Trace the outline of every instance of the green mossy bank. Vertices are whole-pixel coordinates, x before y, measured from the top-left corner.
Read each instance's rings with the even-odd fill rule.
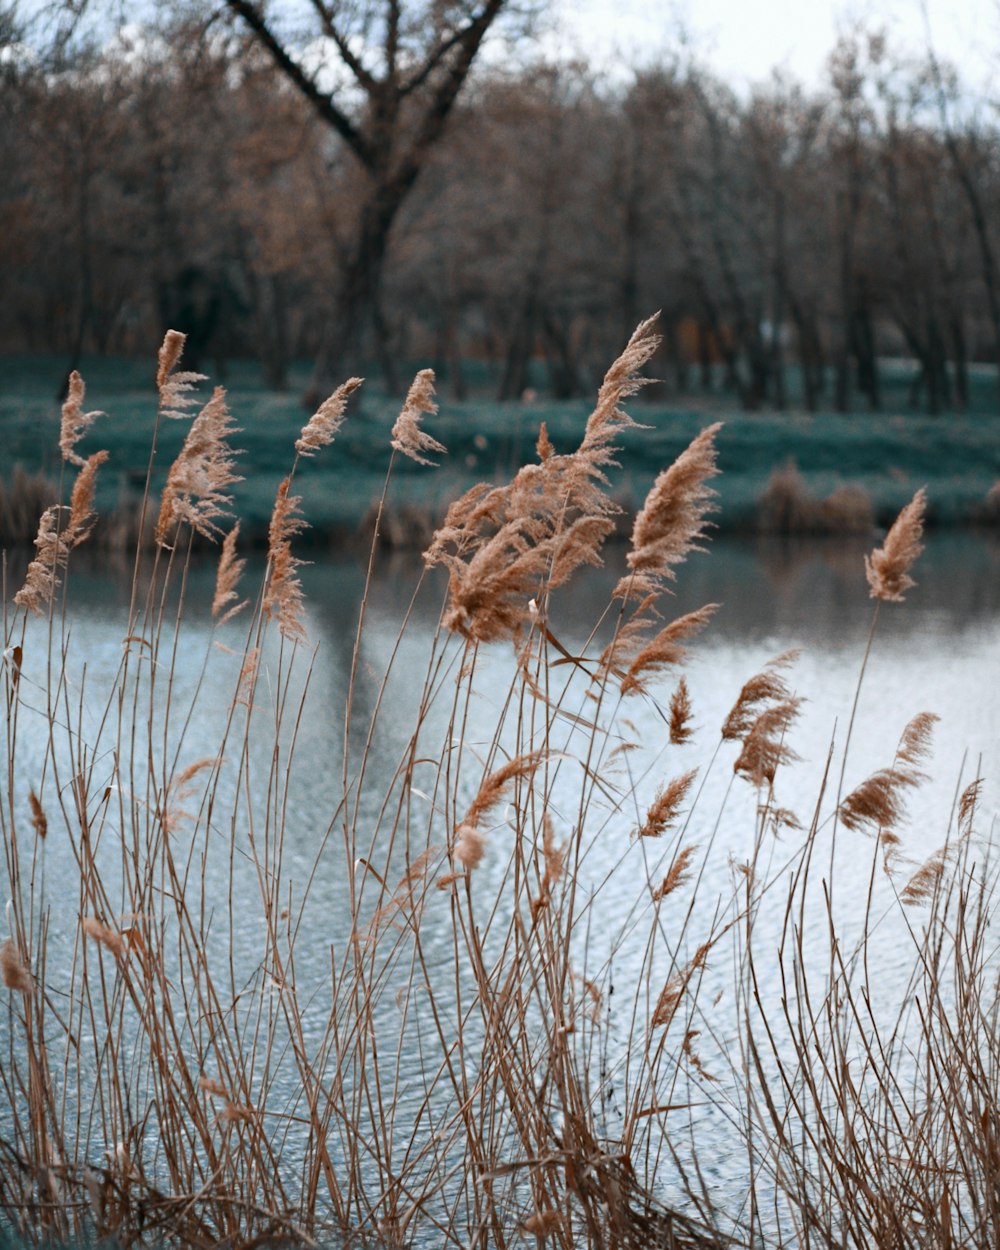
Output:
[[[1000,419],[986,410],[966,415],[743,413],[718,397],[689,406],[633,401],[632,411],[648,428],[625,436],[620,470],[614,472],[613,489],[628,512],[639,505],[658,471],[673,461],[702,426],[716,420],[725,422],[718,440],[720,469],[718,527],[723,530],[857,528],[886,524],[921,485],[927,487],[929,525],[996,523],[1000,508],[986,498],[1000,476]],[[395,523],[389,539],[420,538],[459,493],[478,480],[502,479],[532,456],[540,425],[544,421],[557,451],[570,451],[578,442],[590,407],[586,401],[499,403],[484,399],[458,403],[443,395],[439,413],[425,425],[450,451],[436,470],[397,460],[391,489]],[[315,539],[324,541],[358,532],[380,494],[390,453],[390,430],[400,405],[373,384],[362,389],[330,455],[302,464],[295,480]],[[82,446],[86,453],[106,446],[112,455],[101,476],[98,504],[104,513],[135,505],[146,470],[156,399],[149,362],[94,359],[81,366],[88,390],[86,406],[105,412]],[[288,450],[309,415],[300,402],[306,375],[286,394],[264,390],[256,367],[236,362],[224,380],[241,435],[243,481],[235,489],[235,507],[248,540],[264,538],[277,487],[288,466]],[[17,467],[58,479],[59,404],[54,399],[59,369],[51,357],[0,358],[1,479],[9,484]],[[160,435],[156,480],[161,483],[183,437],[187,422],[167,422]],[[817,505],[833,494],[844,506],[825,514]],[[863,492],[871,509],[858,508]]]

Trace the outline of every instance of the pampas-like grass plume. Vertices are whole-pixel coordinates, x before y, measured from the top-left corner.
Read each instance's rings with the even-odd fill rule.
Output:
[[[34,990],[34,981],[28,968],[11,938],[7,938],[0,947],[0,977],[5,987],[29,995]]]
[[[648,810],[645,820],[636,833],[640,837],[657,837],[663,834],[677,818],[682,804],[697,774],[697,769],[693,769],[672,780],[658,795]]]
[[[685,648],[681,645],[683,641],[700,632],[708,625],[719,605],[708,604],[671,622],[657,632],[655,636],[638,651],[622,678],[621,690],[624,695],[643,691],[646,677],[667,667],[680,663],[685,655]],[[622,643],[631,637],[626,625],[602,658],[602,666],[606,658],[612,671],[617,671],[613,665],[622,649]]]
[[[287,476],[279,486],[269,528],[268,556],[270,571],[262,607],[267,618],[277,620],[280,633],[291,641],[306,642],[307,636],[303,621],[303,594],[296,570],[304,563],[291,555],[291,539],[305,527],[305,522],[297,513],[300,497],[288,495],[291,479]]]
[[[331,443],[343,424],[348,398],[364,383],[361,377],[352,377],[335,390],[320,406],[303,428],[295,444],[295,452],[301,456],[311,456],[320,448]]]
[[[122,959],[124,952],[124,946],[121,934],[92,916],[84,916],[81,920],[82,928],[87,935],[108,949],[118,959]]]
[[[65,570],[70,552],[90,535],[95,515],[93,508],[97,470],[108,459],[108,452],[103,450],[93,454],[84,461],[73,487],[68,519],[62,524],[67,509],[55,504],[42,513],[35,542],[36,554],[28,568],[24,584],[14,597],[15,604],[40,614],[51,604],[55,591],[61,583],[60,573]]]
[[[506,487],[476,486],[452,505],[424,558],[429,567],[444,563],[450,573],[449,604],[443,619],[445,627],[472,640],[488,642],[510,637],[530,618],[529,602],[565,582],[578,566],[601,564],[601,547],[613,528],[613,517],[620,509],[607,497],[605,468],[614,463],[614,438],[618,432],[636,424],[619,405],[645,383],[636,372],[650,358],[658,342],[651,320],[640,324],[621,356],[608,371],[579,447],[568,455],[556,455],[546,435],[538,440],[539,463],[524,466]]]
[[[802,700],[797,697],[790,697],[764,709],[756,719],[746,734],[741,752],[734,764],[734,772],[743,775],[755,786],[772,785],[779,766],[799,758],[786,741],[787,732],[798,715]]]
[[[669,468],[660,473],[634,523],[628,562],[634,573],[622,579],[614,594],[621,596],[643,595],[676,577],[673,566],[683,561],[691,551],[700,550],[699,541],[705,534],[708,514],[712,511],[716,492],[706,483],[718,473],[715,437],[722,425],[717,423],[703,430]]]
[[[234,473],[234,454],[226,439],[237,432],[225,401],[225,389],[215,388],[212,397],[194,420],[178,455],[168,473],[155,532],[155,542],[164,547],[178,525],[185,522],[205,538],[213,538],[220,532],[214,521],[226,515],[225,508],[233,502],[227,492],[229,486],[243,479]]]
[[[689,844],[681,849],[660,885],[653,890],[652,897],[654,901],[661,901],[682,886],[690,876],[690,862],[698,849],[697,845]]]
[[[866,576],[870,587],[870,596],[884,601],[899,602],[904,600],[904,592],[916,584],[908,573],[922,550],[923,523],[926,498],[922,487],[903,509],[890,529],[882,546],[865,557]]]
[[[677,688],[671,698],[669,712],[669,740],[672,745],[681,745],[688,741],[692,735],[693,731],[691,727],[692,707],[689,691],[685,679],[681,678]]]
[[[180,359],[187,336],[178,330],[167,330],[158,355],[157,387],[159,393],[160,411],[163,416],[175,419],[184,419],[188,414],[188,410],[198,402],[190,393],[198,382],[205,380],[205,375],[194,372],[173,372]]]
[[[477,793],[461,824],[476,828],[489,811],[501,801],[510,785],[516,780],[530,777],[539,766],[545,757],[544,748],[517,756],[484,778]]]
[[[434,401],[434,370],[425,369],[418,372],[408,391],[403,407],[392,429],[391,445],[396,450],[418,463],[429,466],[434,464],[423,453],[428,452],[446,454],[447,449],[439,442],[422,430],[419,423],[422,415],[434,415],[437,411],[437,405]]]
[[[839,808],[840,818],[849,830],[867,829],[878,834],[887,845],[898,840],[891,833],[904,814],[904,796],[906,789],[916,787],[925,777],[918,767],[928,756],[931,730],[938,717],[929,713],[921,713],[910,721],[903,732],[892,767],[878,770],[864,781],[844,799]]]
[[[85,396],[85,384],[79,372],[74,370],[70,373],[67,397],[62,406],[61,418],[60,450],[64,460],[77,466],[83,466],[84,460],[75,450],[75,446],[86,433],[97,417],[105,415],[99,411],[83,412],[83,404]]]
[[[486,840],[484,834],[475,826],[464,822],[456,831],[456,840],[453,850],[453,858],[467,870],[471,870],[477,867],[482,860],[486,847]]]
[[[245,567],[245,560],[236,557],[236,546],[240,525],[238,521],[226,536],[223,542],[217,571],[215,591],[211,611],[213,620],[218,624],[223,625],[236,616],[247,604],[247,600],[239,601],[237,587]]]
[[[562,879],[565,868],[566,844],[556,845],[553,823],[547,811],[543,815],[543,848],[544,868],[539,895],[533,899],[531,905],[532,917],[535,918],[551,901],[553,887]]]
[[[661,1027],[668,1028],[672,1022],[682,998],[693,976],[702,967],[711,948],[712,942],[705,942],[698,948],[692,960],[682,969],[669,978],[662,989],[655,1008],[651,1022],[651,1027]]]
[[[756,721],[761,709],[769,703],[778,702],[791,698],[791,691],[781,672],[792,665],[798,657],[798,650],[790,650],[775,657],[768,662],[762,672],[752,677],[744,684],[734,705],[723,724],[721,735],[724,740],[740,740],[745,738]]]
[[[33,790],[29,790],[29,804],[31,811],[32,824],[37,837],[42,840],[46,838],[48,830],[47,818],[39,799]]]

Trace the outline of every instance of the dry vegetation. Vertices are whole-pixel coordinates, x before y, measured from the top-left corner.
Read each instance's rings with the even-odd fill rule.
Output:
[[[793,656],[781,656],[745,684],[723,727],[713,764],[755,790],[757,822],[747,856],[720,887],[690,832],[704,783],[683,757],[698,713],[677,670],[683,644],[708,624],[714,604],[674,620],[661,614],[682,560],[704,541],[713,502],[716,427],[706,428],[656,482],[634,524],[627,568],[591,646],[575,655],[553,633],[549,594],[600,555],[616,520],[606,475],[656,337],[647,321],[608,372],[577,450],[558,455],[542,428],[536,460],[503,486],[479,486],[455,502],[424,556],[449,582],[404,750],[390,767],[377,749],[409,615],[372,701],[356,699],[369,596],[361,600],[333,797],[306,863],[294,835],[312,654],[294,543],[303,526],[294,489],[298,457],[319,452],[343,422],[352,378],[305,425],[276,498],[264,584],[244,590],[234,530],[222,545],[209,648],[195,658],[184,597],[193,533],[218,537],[236,472],[232,422],[220,390],[199,409],[159,504],[146,495],[139,531],[158,513],[154,552],[139,550],[120,660],[105,690],[90,685],[74,654],[66,597],[103,453],[80,457],[82,383],[66,402],[62,454],[78,471],[67,504],[44,511],[34,560],[5,617],[3,681],[7,762],[0,815],[9,901],[0,960],[2,978],[0,1200],[6,1225],[34,1243],[107,1235],[123,1245],[164,1240],[197,1247],[352,1241],[385,1246],[706,1247],[752,1245],[930,1247],[994,1244],[1000,1230],[996,976],[990,939],[994,868],[976,833],[979,779],[966,786],[938,851],[914,871],[898,852],[904,796],[920,782],[933,717],[915,718],[889,764],[846,795],[821,778],[813,815],[780,807],[774,786],[794,752]],[[903,1008],[887,1018],[868,970],[876,923],[848,942],[837,931],[822,849],[850,835],[872,856],[869,904],[888,873],[913,972]],[[713,1198],[703,1174],[694,1099],[730,1118],[742,1139],[745,1202],[735,1212]],[[875,606],[902,597],[920,547],[924,501],[920,492],[866,564]],[[418,374],[393,434],[394,457],[444,453],[420,425],[435,410],[431,374]],[[169,335],[160,358],[160,421],[192,413],[198,377],[179,371],[182,341]],[[731,964],[738,1008],[727,1047],[715,1045],[705,979]],[[664,747],[644,763],[630,714],[639,701],[662,712]],[[611,960],[625,939],[640,952],[641,975],[616,989],[611,1038]],[[775,895],[785,899],[779,952],[757,937],[759,909]],[[206,709],[202,681],[209,665],[230,665],[229,707]],[[602,897],[623,864],[632,892],[609,930]],[[191,757],[193,719],[220,727],[212,752]],[[49,886],[59,862],[72,863],[75,897]],[[337,924],[312,899],[336,884]],[[612,1069],[620,1118],[608,1120],[605,1084]],[[785,866],[764,868],[784,830]],[[513,657],[499,689],[495,651]],[[497,714],[483,734],[483,694]]]

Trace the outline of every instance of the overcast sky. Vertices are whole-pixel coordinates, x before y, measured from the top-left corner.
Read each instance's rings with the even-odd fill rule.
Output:
[[[625,62],[677,46],[678,29],[687,31],[700,58],[739,87],[768,77],[775,67],[782,67],[808,86],[821,82],[824,63],[840,32],[860,22],[887,30],[891,46],[910,53],[922,53],[930,41],[938,57],[956,62],[970,85],[983,86],[992,77],[1000,80],[1000,0],[556,0],[566,8],[562,33],[551,38],[567,45],[575,43],[591,58],[621,53]]]

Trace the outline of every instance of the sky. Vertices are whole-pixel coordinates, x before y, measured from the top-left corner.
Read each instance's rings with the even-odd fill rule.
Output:
[[[891,47],[910,54],[922,54],[930,44],[940,59],[956,62],[969,85],[988,86],[992,79],[1000,86],[1000,0],[556,0],[563,8],[558,30],[548,37],[568,52],[576,43],[588,59],[613,61],[617,56],[626,63],[678,47],[678,34],[683,31],[697,56],[738,89],[766,79],[777,67],[811,88],[822,83],[824,64],[839,35],[860,23],[870,28],[885,28]]]

